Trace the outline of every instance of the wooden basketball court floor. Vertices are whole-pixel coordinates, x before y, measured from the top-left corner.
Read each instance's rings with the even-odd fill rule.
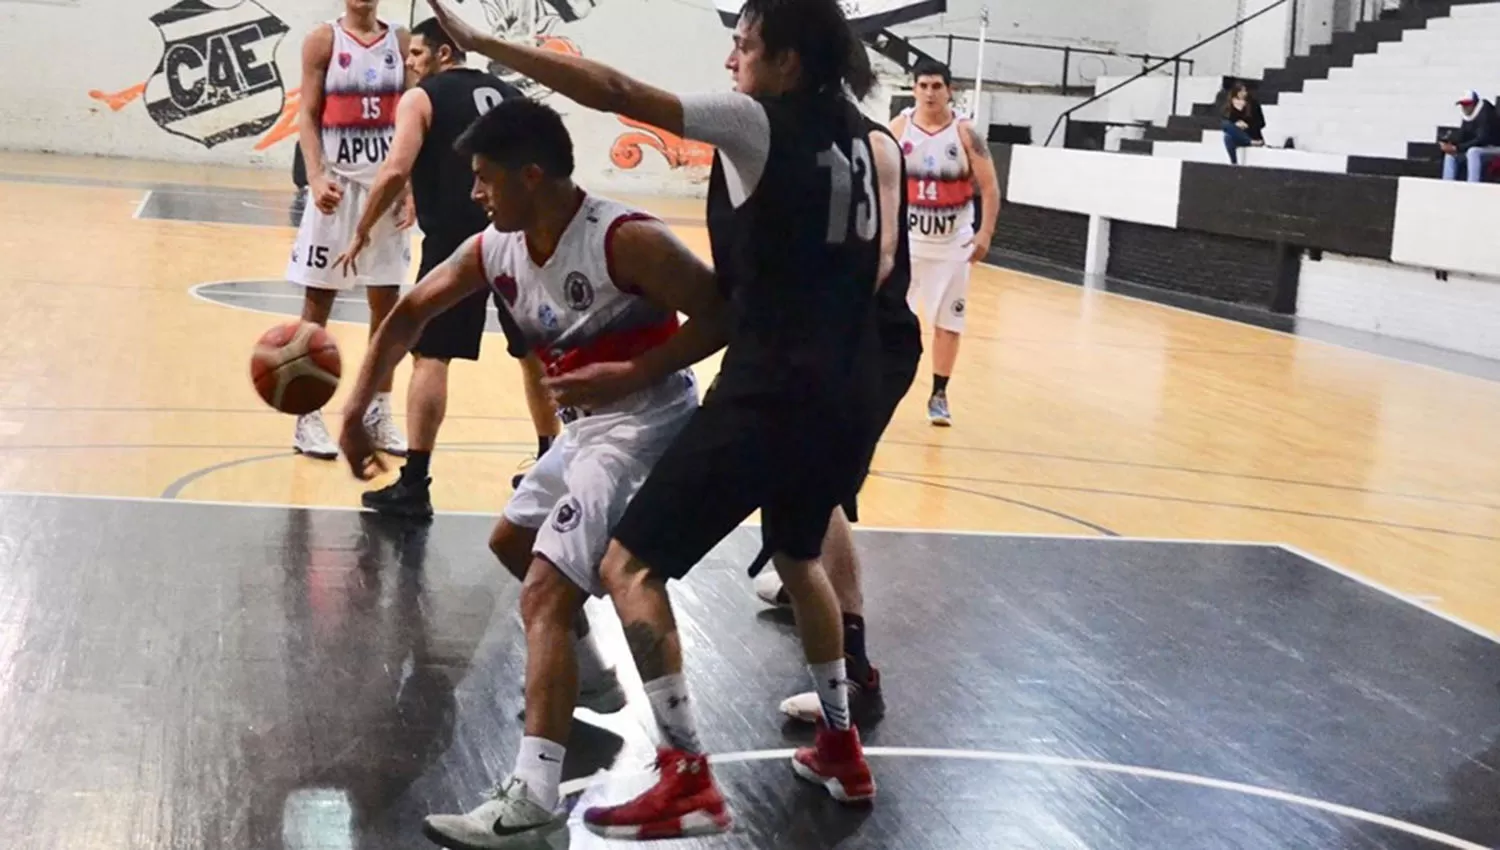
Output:
[[[1500,839],[1500,690],[1500,436],[1500,382],[987,267],[975,272],[949,430],[926,424],[927,367],[886,436],[862,500],[874,649],[891,685],[892,716],[869,735],[885,794],[870,815],[850,816],[787,784],[775,700],[803,686],[788,624],[757,607],[740,568],[754,550],[754,531],[741,530],[677,590],[706,728],[742,826],[719,846],[1301,847],[1492,846]],[[508,768],[517,737],[521,654],[512,586],[487,559],[482,539],[534,445],[514,366],[492,336],[480,364],[455,364],[448,416],[433,463],[439,519],[429,528],[397,527],[352,510],[363,487],[339,465],[293,455],[290,419],[263,407],[248,383],[248,349],[261,330],[298,309],[296,290],[279,282],[292,239],[292,190],[284,173],[0,153],[0,284],[9,296],[0,324],[5,373],[0,408],[0,667],[12,673],[0,687],[1,824],[36,847],[418,847],[421,814],[464,806]],[[585,800],[617,792],[628,777],[589,783],[594,770],[650,758],[641,707],[579,725],[568,768]],[[645,199],[697,249],[707,253],[699,201]],[[333,327],[351,371],[364,350],[359,298],[339,307]],[[573,846],[603,846],[575,829]]]

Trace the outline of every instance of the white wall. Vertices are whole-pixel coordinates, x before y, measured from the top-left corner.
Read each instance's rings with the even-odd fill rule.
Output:
[[[1474,184],[1415,178],[1403,178],[1399,181],[1392,258],[1395,262],[1424,267],[1500,276],[1500,241],[1495,234],[1496,209],[1500,209],[1500,184]]]
[[[1434,346],[1500,359],[1500,279],[1453,273],[1443,282],[1431,270],[1324,253],[1322,261],[1303,260],[1298,293],[1297,316]]]
[[[0,2],[0,148],[176,161],[289,168],[295,144],[294,124],[281,122],[273,94],[269,111],[259,106],[246,115],[246,103],[205,119],[222,127],[245,126],[245,136],[209,145],[164,131],[151,117],[137,88],[153,76],[164,52],[163,37],[150,19],[179,0],[95,0],[71,5]],[[646,0],[575,0],[469,0],[457,9],[476,23],[504,26],[504,12],[523,12],[512,34],[529,34],[536,24],[549,36],[565,38],[583,54],[616,65],[652,83],[684,91],[727,91],[729,73],[721,68],[730,45],[730,34],[710,5]],[[576,144],[580,181],[610,191],[700,192],[708,169],[685,163],[703,160],[708,150],[630,127],[615,117],[587,111],[553,95],[548,101],[565,114]],[[268,39],[250,63],[278,68],[286,94],[300,86],[300,46],[311,26],[342,14],[343,0],[207,0],[253,19],[271,16],[290,30],[278,40]],[[411,10],[411,0],[385,0],[381,17],[405,25]],[[563,23],[550,11],[552,2],[565,2],[587,13],[575,22]],[[870,111],[885,116],[877,102]]]

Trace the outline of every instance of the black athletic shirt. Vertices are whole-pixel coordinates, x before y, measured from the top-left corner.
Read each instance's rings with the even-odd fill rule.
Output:
[[[464,240],[486,228],[489,222],[484,211],[471,197],[474,180],[470,160],[453,150],[457,139],[482,114],[505,99],[522,96],[518,90],[488,73],[466,68],[457,68],[432,75],[419,84],[431,100],[432,108],[431,124],[414,166],[411,179],[419,224],[424,235],[424,254],[428,244],[445,254],[457,249]]]
[[[896,253],[892,270],[876,294],[876,309],[881,349],[888,361],[901,361],[920,358],[922,351],[920,321],[907,303],[912,276],[908,231],[909,227],[908,207],[905,189],[906,183],[905,159],[902,155],[899,175],[900,201],[897,218],[899,232]],[[888,136],[899,151],[900,144],[888,127],[867,118],[867,131]]]
[[[716,154],[708,192],[707,221],[716,275],[731,305],[731,332],[714,391],[728,397],[747,397],[820,408],[865,404],[879,368],[874,289],[880,258],[878,183],[868,139],[869,121],[842,95],[796,94],[771,98],[751,98],[742,94],[692,95],[683,99],[685,136],[715,144]]]

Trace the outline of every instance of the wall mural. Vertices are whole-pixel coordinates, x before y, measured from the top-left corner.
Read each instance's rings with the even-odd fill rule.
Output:
[[[245,0],[221,9],[202,0],[180,0],[150,18],[163,39],[162,56],[148,81],[116,91],[90,90],[87,95],[117,113],[141,99],[154,122],[165,131],[211,148],[229,141],[259,136],[253,150],[264,151],[299,134],[300,87],[287,92],[275,54],[290,27],[256,0]],[[596,7],[598,0],[457,0],[480,7],[489,29],[499,37],[532,41],[544,49],[582,56],[582,50],[569,38],[553,33],[559,25],[579,21]],[[620,116],[627,129],[616,138],[608,154],[614,167],[631,171],[644,163],[647,149],[656,152],[671,169],[711,167],[714,148]],[[545,100],[554,92],[493,62],[489,70],[532,97]]]

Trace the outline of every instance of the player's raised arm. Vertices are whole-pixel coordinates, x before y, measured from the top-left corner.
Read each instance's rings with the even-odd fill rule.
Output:
[[[675,94],[644,83],[596,61],[505,41],[480,32],[460,19],[441,0],[427,0],[434,14],[461,49],[476,51],[588,108],[614,113],[647,123],[676,135],[683,135],[683,110],[681,101]]]
[[[369,465],[372,460],[378,469],[384,465],[375,455],[369,436],[362,423],[363,413],[373,400],[377,390],[390,376],[415,343],[427,322],[487,285],[479,253],[483,233],[468,239],[448,260],[424,277],[412,290],[402,297],[372,337],[360,371],[344,408],[340,446],[356,477],[365,480],[369,477]]]

